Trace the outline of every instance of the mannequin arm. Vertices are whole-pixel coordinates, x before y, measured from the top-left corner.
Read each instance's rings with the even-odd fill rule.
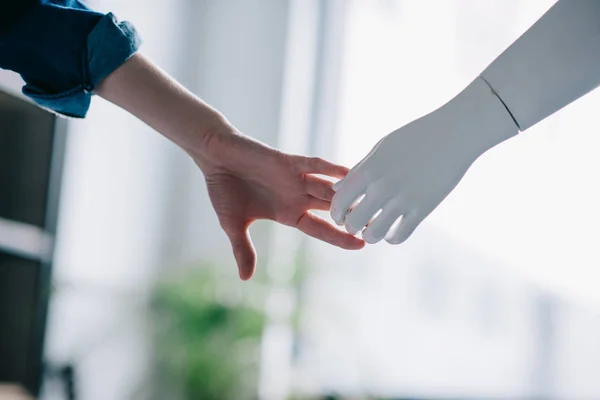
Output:
[[[402,243],[454,188],[474,161],[489,149],[528,128],[597,87],[600,83],[600,0],[560,0],[521,37],[516,41],[464,90],[442,107],[389,134],[333,188],[338,190],[332,201],[331,212],[332,219],[353,234],[360,232],[367,243],[375,243],[383,239],[393,244]]]
[[[528,128],[596,88],[600,83],[600,0],[560,0],[489,66],[481,75],[493,89],[505,105],[521,131]]]

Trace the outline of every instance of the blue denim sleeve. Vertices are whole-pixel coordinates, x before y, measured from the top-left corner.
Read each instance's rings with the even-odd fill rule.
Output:
[[[93,90],[99,82],[122,64],[137,51],[141,43],[139,36],[133,26],[128,21],[120,22],[112,13],[105,15],[92,11],[79,0],[25,0],[22,6],[7,10],[13,13],[12,18],[0,18],[0,68],[14,71],[20,74],[26,83],[22,92],[41,106],[57,113],[70,117],[84,118],[89,108]],[[5,7],[0,6],[0,12]]]

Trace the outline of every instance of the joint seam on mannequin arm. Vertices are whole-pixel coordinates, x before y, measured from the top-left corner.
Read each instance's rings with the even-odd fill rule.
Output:
[[[517,120],[505,102],[498,93],[493,87],[484,77],[480,75],[479,77],[490,89],[494,95],[495,96],[496,96],[512,119],[519,132],[521,131],[521,128]]]

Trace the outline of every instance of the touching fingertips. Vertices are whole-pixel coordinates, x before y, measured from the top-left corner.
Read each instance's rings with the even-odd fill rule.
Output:
[[[351,237],[353,238],[349,238],[338,246],[347,250],[357,250],[361,249],[365,246],[365,242],[362,240],[356,237]]]
[[[360,232],[361,229],[362,228],[354,226],[347,218],[345,225],[345,227],[348,233],[352,235],[355,235]]]
[[[335,174],[341,178],[346,177],[350,170],[348,168],[344,167],[339,167],[338,174]]]
[[[344,219],[345,211],[339,209],[336,205],[335,201],[336,200],[332,201],[331,210],[331,216],[334,222],[339,226],[343,226],[344,224]]]
[[[356,250],[364,248],[366,244],[364,240],[361,240],[357,238],[354,239],[357,239],[353,242],[352,246],[354,247],[351,249],[356,249]]]
[[[345,233],[345,238],[347,243],[353,246],[355,246],[359,245],[360,247],[364,247],[365,241],[361,238],[352,234],[348,233]]]
[[[371,231],[367,229],[367,230],[364,231],[362,236],[364,241],[369,244],[374,244],[382,240],[384,238],[379,236],[381,235],[376,235]]]
[[[327,201],[331,202],[335,194],[335,192],[332,188],[328,188],[326,191],[325,196]]]
[[[325,164],[323,164],[324,169],[328,170],[329,173],[336,176],[341,177],[345,176],[349,172],[349,168],[339,165],[331,163],[325,161]]]

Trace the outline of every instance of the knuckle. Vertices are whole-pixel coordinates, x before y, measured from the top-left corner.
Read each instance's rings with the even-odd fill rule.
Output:
[[[299,177],[299,181],[303,191],[305,192],[308,191],[309,187],[309,182],[308,178],[306,174],[301,174]]]
[[[296,172],[300,170],[301,169],[301,165],[300,158],[297,156],[284,153],[284,158],[285,162],[290,170],[294,172]]]

